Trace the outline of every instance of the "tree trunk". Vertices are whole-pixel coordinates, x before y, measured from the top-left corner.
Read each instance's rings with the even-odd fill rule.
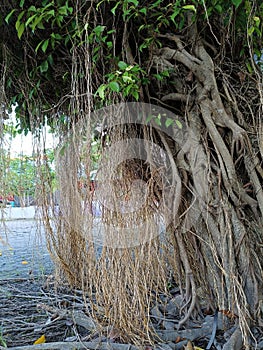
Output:
[[[213,300],[213,307],[237,316],[243,337],[248,340],[251,323],[256,322],[259,315],[259,308],[262,303],[263,277],[262,270],[262,232],[263,203],[262,172],[259,160],[252,147],[249,133],[256,134],[255,125],[250,124],[250,130],[238,106],[237,99],[225,73],[214,67],[213,61],[202,42],[198,37],[196,29],[191,27],[189,37],[194,43],[191,52],[185,49],[186,45],[175,35],[162,35],[163,40],[168,40],[167,45],[158,51],[153,59],[154,62],[162,62],[163,66],[177,65],[181,76],[184,66],[187,74],[182,78],[178,75],[175,79],[186,79],[190,76],[191,87],[184,94],[180,91],[171,92],[160,99],[173,106],[180,101],[189,101],[184,105],[185,119],[194,134],[195,140],[185,153],[184,166],[179,156],[173,159],[181,173],[185,194],[191,189],[194,195],[189,194],[188,208],[194,205],[202,215],[193,227],[186,227],[183,214],[180,218],[180,222],[175,218],[176,226],[173,232],[176,242],[175,246],[181,262],[181,268],[185,276],[185,301],[190,301],[184,317],[180,322],[180,326],[185,323],[192,313],[196,301],[197,288],[201,287],[208,300]],[[221,92],[216,79],[216,74],[220,76]]]

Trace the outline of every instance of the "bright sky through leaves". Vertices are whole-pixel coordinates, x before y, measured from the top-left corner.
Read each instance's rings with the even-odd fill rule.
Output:
[[[30,131],[26,136],[23,134],[17,134],[14,138],[7,134],[5,138],[5,148],[10,152],[11,158],[22,154],[29,156],[35,151],[40,148],[40,144],[42,149],[45,145],[45,149],[55,148],[57,143],[55,136],[49,132],[49,128],[43,128],[43,132],[39,143],[38,140],[34,139],[32,134]],[[14,126],[16,123],[15,116],[12,112],[9,124]]]

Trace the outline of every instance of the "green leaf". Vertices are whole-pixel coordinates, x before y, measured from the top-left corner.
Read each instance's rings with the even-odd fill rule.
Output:
[[[47,71],[48,69],[48,67],[49,65],[47,60],[45,60],[40,66],[40,72],[43,73]]]
[[[251,74],[253,71],[253,69],[250,63],[248,62],[246,62],[246,66],[249,73]]]
[[[158,80],[160,81],[164,78],[159,74],[155,74],[153,76]]]
[[[18,38],[21,39],[21,37],[25,29],[25,24],[23,23],[22,22],[18,28],[17,27]]]
[[[49,42],[49,39],[46,39],[42,45],[41,48],[44,53],[46,52]]]
[[[175,19],[180,12],[181,9],[179,8],[175,8],[171,16],[170,15],[170,19],[174,22]]]
[[[134,6],[138,6],[139,2],[138,0],[128,0],[128,2],[134,4]]]
[[[35,49],[35,51],[36,53],[41,45],[42,45],[43,41],[44,40],[40,41]]]
[[[47,58],[48,61],[50,65],[53,65],[54,62],[52,54],[50,54]]]
[[[174,123],[174,120],[170,118],[167,118],[165,122],[165,125],[167,128]]]
[[[18,19],[15,24],[15,27],[18,32],[18,29],[21,23]]]
[[[17,22],[20,23],[20,21],[24,15],[25,13],[24,9],[23,11],[21,11],[17,18]]]
[[[24,5],[25,0],[21,0],[19,5],[21,9]]]
[[[36,7],[33,5],[31,5],[28,10],[28,12],[37,12]]]
[[[149,41],[148,43],[146,39],[139,47],[139,51],[142,52],[143,50],[144,49],[149,47]]]
[[[223,11],[223,9],[221,5],[219,4],[218,3],[215,7],[215,8],[217,11],[217,12],[221,14]]]
[[[194,12],[196,12],[196,9],[194,5],[186,5],[181,7],[186,10],[190,10]]]
[[[12,84],[12,79],[10,76],[7,81],[7,86],[10,88]]]
[[[127,63],[126,63],[123,61],[119,61],[118,63],[118,67],[122,70],[124,70],[128,67]]]
[[[146,124],[148,124],[154,117],[155,119],[155,116],[151,114],[146,118]]]
[[[251,36],[253,33],[255,29],[254,25],[253,27],[252,25],[249,29],[248,27],[248,31],[247,31],[249,36]]]
[[[260,18],[258,16],[254,16],[253,18],[257,27],[259,26],[260,22]]]
[[[255,27],[255,33],[257,33],[260,38],[262,36],[262,32],[259,28]]]
[[[54,33],[54,31],[51,35],[51,37],[57,40],[61,40],[62,38],[62,36],[58,33]]]
[[[103,100],[104,100],[105,96],[105,90],[107,86],[104,84],[103,84],[97,89],[97,93],[98,93],[100,98]]]
[[[162,76],[165,77],[169,77],[170,75],[169,70],[165,70],[161,72]]]
[[[109,87],[112,91],[117,92],[121,91],[120,90],[120,87],[118,83],[119,82],[113,81],[109,83]]]
[[[52,10],[50,10],[45,13],[44,12],[45,17],[50,17],[48,18],[55,17],[55,12],[53,8]],[[61,16],[56,16],[59,17]],[[62,18],[63,20],[63,15]],[[48,16],[49,15],[51,16]]]
[[[40,29],[45,29],[45,28],[42,21],[41,22],[37,24],[37,28]]]
[[[131,76],[127,75],[123,75],[122,78],[124,83],[134,83],[134,81]]]
[[[67,7],[68,6],[62,6],[61,8],[60,6],[58,12],[63,15],[67,15],[68,12]]]
[[[182,7],[182,8],[186,10],[190,10],[194,12],[196,12],[196,9],[194,5],[186,5]]]
[[[232,4],[237,8],[238,8],[242,1],[243,0],[232,0]]]
[[[31,99],[34,93],[35,89],[32,89],[29,94],[29,99]]]
[[[25,26],[27,26],[37,17],[39,16],[37,14],[33,14],[35,15],[29,17],[25,23]]]
[[[44,24],[42,23],[43,17],[41,16],[38,17],[37,16],[33,23],[31,27],[33,31],[34,29],[35,31],[36,26],[39,26],[40,23]]]
[[[184,128],[183,127],[182,123],[178,120],[175,120],[175,122],[178,128],[180,129]]]
[[[52,24],[54,24],[56,22],[59,27],[60,27],[61,29],[64,18],[64,16],[60,15],[57,15],[53,21],[52,20]]]
[[[98,10],[100,5],[105,2],[105,0],[101,0],[96,6],[96,10]]]
[[[111,11],[113,14],[114,16],[116,11],[116,10],[119,5],[120,5],[120,1],[118,2],[117,3],[111,10]]]
[[[17,9],[13,9],[5,18],[6,23],[8,24],[9,22],[9,20],[13,14],[16,10]]]
[[[132,95],[136,100],[137,102],[139,99],[139,92],[135,90],[133,91],[132,91],[131,95],[132,93]]]
[[[159,126],[162,126],[161,119],[157,117],[154,119],[155,123]],[[158,114],[158,116],[159,116],[159,115]]]
[[[141,27],[138,28],[138,32],[139,32],[147,27],[145,26],[147,25],[143,24],[139,26]]]
[[[126,97],[130,95],[131,94],[131,90],[134,89],[134,86],[131,84],[127,85],[123,90],[123,95]]]
[[[140,8],[139,12],[144,14],[146,17],[147,11],[147,9],[145,7],[141,9]]]
[[[103,32],[106,27],[107,26],[103,26],[99,25],[100,26],[95,27],[93,30],[98,37],[102,32]]]

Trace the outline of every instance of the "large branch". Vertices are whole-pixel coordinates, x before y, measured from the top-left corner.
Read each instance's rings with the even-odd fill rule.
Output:
[[[227,114],[218,90],[214,72],[214,64],[212,59],[205,49],[201,41],[198,41],[195,51],[198,57],[198,58],[190,54],[184,47],[180,37],[171,35],[160,35],[163,37],[168,38],[176,44],[177,48],[173,49],[169,47],[162,48],[159,52],[163,58],[169,61],[174,60],[184,64],[188,69],[192,71],[202,85],[203,89],[200,99],[206,98],[210,92],[214,111],[213,117],[217,125],[229,128],[233,133],[235,139],[239,138],[245,131]]]

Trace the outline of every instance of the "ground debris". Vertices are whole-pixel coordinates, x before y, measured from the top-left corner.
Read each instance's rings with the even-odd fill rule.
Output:
[[[231,349],[233,340],[237,340],[233,349],[242,349],[236,319],[230,322],[226,315],[220,312],[214,315],[200,316],[198,321],[190,320],[183,330],[177,328],[180,318],[178,306],[174,303],[175,297],[167,298],[163,306],[160,301],[151,307],[150,318],[152,326],[157,337],[155,345],[147,346],[148,345],[135,346],[131,344],[123,344],[117,330],[112,328],[110,332],[108,327],[104,328],[97,324],[89,309],[89,303],[83,299],[82,292],[78,290],[71,290],[65,286],[55,287],[54,283],[45,284],[46,279],[10,279],[0,282],[0,350],[7,348],[11,350],[54,350],[58,349],[137,350],[169,350],[183,350],[190,340],[194,349]],[[254,334],[259,344],[262,344],[262,329],[257,327]],[[238,336],[234,338],[234,334],[229,341],[228,332],[233,329],[238,331],[233,333]],[[45,343],[39,344],[33,344],[43,336]]]
[[[45,335],[47,342],[62,341],[71,336],[77,336],[80,338],[89,334],[95,327],[95,322],[84,313],[85,306],[79,295],[73,295],[60,292],[50,288],[48,290],[43,288],[44,281],[31,279],[10,279],[6,281],[1,281],[0,290],[1,336],[8,347],[16,347],[22,345],[28,346],[33,344],[43,333]]]

